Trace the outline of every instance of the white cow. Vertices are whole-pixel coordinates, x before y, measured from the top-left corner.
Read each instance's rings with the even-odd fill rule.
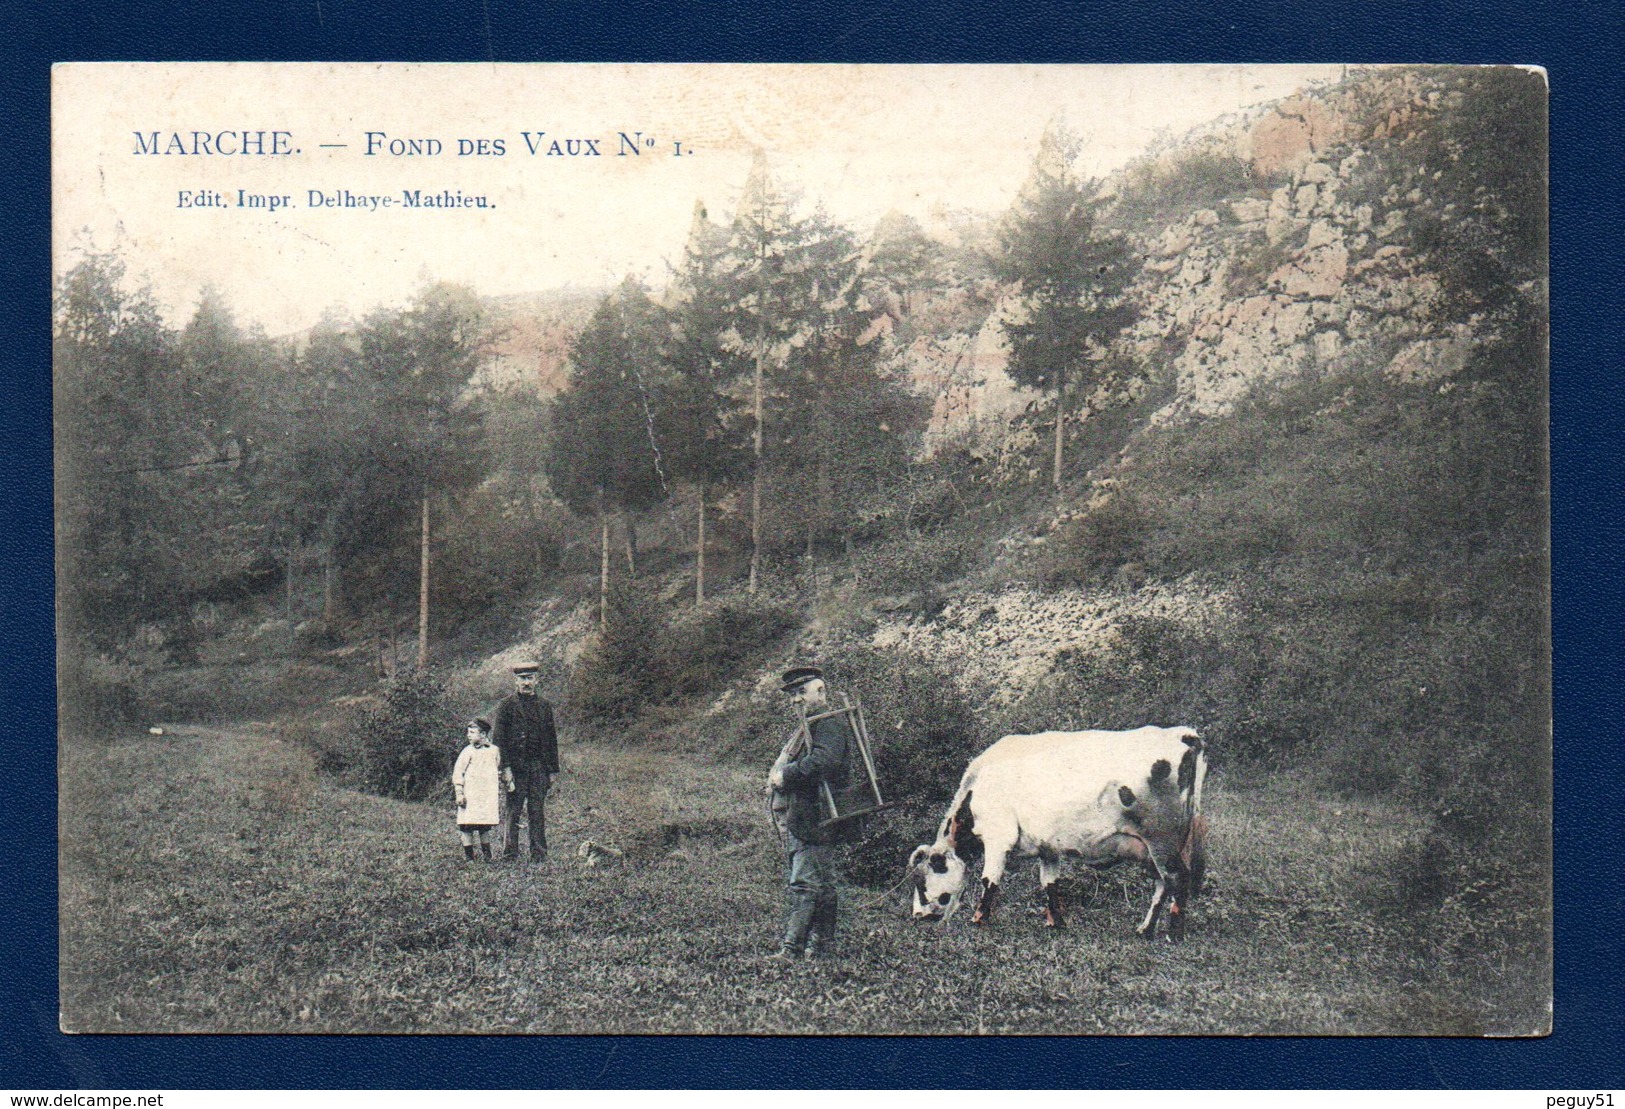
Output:
[[[980,899],[972,921],[980,925],[989,919],[1010,852],[1040,859],[1040,883],[1047,895],[1046,924],[1055,927],[1064,924],[1057,885],[1063,856],[1101,869],[1126,860],[1140,861],[1157,876],[1151,906],[1137,932],[1153,939],[1162,908],[1168,906],[1168,939],[1182,940],[1187,902],[1200,888],[1204,867],[1205,824],[1199,812],[1206,762],[1201,739],[1190,727],[1147,727],[1126,731],[1052,732],[1005,736],[969,763],[934,844],[916,848],[911,857],[914,918],[946,921],[959,905],[966,877],[965,856],[985,852]]]

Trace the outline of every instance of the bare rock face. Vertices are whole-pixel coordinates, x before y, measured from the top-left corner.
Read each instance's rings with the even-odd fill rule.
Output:
[[[1221,415],[1254,386],[1301,373],[1309,368],[1397,349],[1383,373],[1395,381],[1442,381],[1459,372],[1470,354],[1474,336],[1466,326],[1440,337],[1441,283],[1410,254],[1407,230],[1415,212],[1430,202],[1420,189],[1375,195],[1366,173],[1375,146],[1409,130],[1427,104],[1412,75],[1400,75],[1351,92],[1295,97],[1236,127],[1236,148],[1251,155],[1255,176],[1274,178],[1268,194],[1233,198],[1226,203],[1230,220],[1211,222],[1192,214],[1170,230],[1157,263],[1146,270],[1143,294],[1147,309],[1136,339],[1149,356],[1153,335],[1165,350],[1182,342],[1173,358],[1175,398],[1152,418],[1154,424]],[[1379,106],[1376,128],[1352,127],[1346,114],[1359,96]],[[1358,182],[1359,196],[1349,200],[1351,182]]]
[[[1440,337],[1441,284],[1409,253],[1409,224],[1431,200],[1420,189],[1382,188],[1370,175],[1385,155],[1384,146],[1410,133],[1430,106],[1416,76],[1397,74],[1318,93],[1296,96],[1242,118],[1219,121],[1190,140],[1192,150],[1233,152],[1252,167],[1255,189],[1211,199],[1160,228],[1142,231],[1143,274],[1135,294],[1141,314],[1125,345],[1139,357],[1173,372],[1173,399],[1150,419],[1153,425],[1222,415],[1254,387],[1333,363],[1387,365],[1386,375],[1396,381],[1443,380],[1458,372],[1470,353],[1471,334]],[[1007,420],[1042,398],[1012,386],[1004,374],[1003,312],[991,319],[965,360],[964,382],[944,387],[933,426],[945,431],[968,420]]]
[[[1339,331],[1335,330],[1317,331],[1313,337],[1312,344],[1315,357],[1318,364],[1325,365],[1331,363],[1343,349],[1344,335]]]
[[[1470,329],[1460,325],[1449,337],[1417,340],[1404,347],[1385,368],[1384,374],[1394,380],[1407,383],[1431,383],[1452,377],[1465,366],[1473,345]]]
[[[1306,96],[1296,96],[1280,102],[1254,126],[1250,136],[1253,170],[1259,176],[1295,170],[1338,143],[1344,135],[1344,122],[1340,113],[1320,100]]]
[[[1334,182],[1339,174],[1326,162],[1311,162],[1303,167],[1299,175],[1300,180],[1306,183],[1317,184],[1323,184]]]
[[[1301,225],[1302,219],[1296,213],[1293,192],[1290,186],[1283,186],[1272,193],[1266,210],[1265,223],[1265,233],[1267,241],[1273,245],[1282,243],[1294,234]]]
[[[1230,208],[1232,215],[1236,222],[1244,224],[1255,223],[1262,221],[1267,217],[1269,210],[1269,204],[1261,199],[1249,197],[1236,200],[1231,202]]]
[[[1347,248],[1338,240],[1310,251],[1277,271],[1271,278],[1273,284],[1290,297],[1332,298],[1340,291],[1348,271],[1349,257]]]

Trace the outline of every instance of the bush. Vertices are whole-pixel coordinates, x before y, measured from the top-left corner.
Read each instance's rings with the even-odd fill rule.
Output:
[[[1114,218],[1121,224],[1140,227],[1162,225],[1200,208],[1215,208],[1228,199],[1248,194],[1257,186],[1250,165],[1229,149],[1210,147],[1182,151],[1159,158],[1154,155],[1135,162],[1126,169]]]
[[[283,741],[301,748],[310,753],[317,771],[331,781],[345,787],[355,788],[364,786],[365,756],[358,743],[354,722],[342,719],[318,720],[306,714],[277,722],[274,729]]]
[[[382,688],[382,704],[360,710],[354,727],[360,748],[363,786],[374,793],[406,800],[427,800],[449,794],[449,773],[463,742],[464,718],[451,706],[443,681],[432,671],[408,671],[388,680]]]
[[[888,885],[897,880],[910,851],[923,839],[929,842],[969,760],[987,746],[990,738],[982,732],[970,705],[950,673],[922,661],[864,646],[845,650],[824,668],[834,691],[852,693],[863,707],[883,796],[899,808],[871,819],[848,851],[848,877],[862,885]]]
[[[723,688],[748,663],[752,663],[783,636],[800,625],[794,608],[759,595],[738,595],[702,611],[690,609],[666,628],[660,642],[662,668],[666,671],[668,686],[674,696],[689,696]]]
[[[607,600],[606,623],[597,632],[574,673],[568,696],[573,710],[587,718],[608,721],[622,720],[660,697],[663,681],[659,643],[663,630],[658,601],[651,588],[636,580],[614,579]]]
[[[1053,537],[1040,557],[1039,569],[1044,581],[1053,586],[1084,586],[1100,584],[1137,565],[1143,565],[1153,519],[1139,498],[1130,494],[1112,496],[1098,507],[1069,523]]]
[[[731,597],[701,611],[685,606],[668,617],[650,586],[624,581],[612,585],[607,623],[577,669],[571,689],[572,708],[600,722],[621,722],[643,711],[727,686],[742,668],[757,661],[782,636],[800,624],[796,612],[790,606],[767,599],[765,595]]]
[[[1245,619],[1215,627],[1195,626],[1161,617],[1126,618],[1118,627],[1114,648],[1108,654],[1062,653],[1051,677],[1001,715],[1002,732],[1092,728],[1127,729],[1149,724],[1194,727],[1205,737],[1213,761],[1236,759],[1279,765],[1318,733],[1325,705],[1314,693],[1315,673],[1280,663],[1285,655],[1274,628]]]
[[[878,545],[865,554],[862,563],[865,588],[879,592],[911,592],[935,589],[958,578],[974,565],[982,544],[976,536],[939,533],[934,535],[909,535]]]

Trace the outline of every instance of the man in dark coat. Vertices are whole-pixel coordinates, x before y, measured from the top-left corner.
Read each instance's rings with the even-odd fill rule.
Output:
[[[835,791],[847,783],[854,740],[847,718],[840,715],[818,717],[828,710],[828,693],[820,671],[814,667],[797,667],[784,674],[781,689],[793,696],[801,711],[806,740],[788,744],[769,774],[771,805],[783,843],[787,865],[787,909],[784,934],[775,960],[795,960],[804,956],[833,955],[838,909],[837,879],[834,846],[836,834],[819,826],[825,817],[820,796],[824,783]]]
[[[543,862],[547,854],[544,805],[553,775],[559,772],[557,741],[552,705],[536,693],[540,669],[533,664],[513,668],[517,690],[499,704],[494,717],[492,741],[500,750],[504,764],[512,769],[514,784],[511,790],[503,857],[514,860],[519,854],[519,820],[522,812],[528,812],[530,855],[533,862]]]

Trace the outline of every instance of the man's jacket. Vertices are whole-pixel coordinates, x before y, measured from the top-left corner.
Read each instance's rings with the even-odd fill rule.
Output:
[[[540,696],[514,693],[505,698],[498,706],[493,723],[492,743],[501,749],[505,763],[519,773],[538,770],[556,774],[559,770],[556,730],[551,704]]]
[[[810,725],[811,741],[805,753],[783,765],[784,795],[787,802],[786,826],[790,833],[803,842],[822,844],[835,842],[840,836],[818,827],[825,816],[820,800],[821,784],[827,783],[833,791],[847,785],[850,757],[855,742],[846,716],[836,715],[817,720]]]

